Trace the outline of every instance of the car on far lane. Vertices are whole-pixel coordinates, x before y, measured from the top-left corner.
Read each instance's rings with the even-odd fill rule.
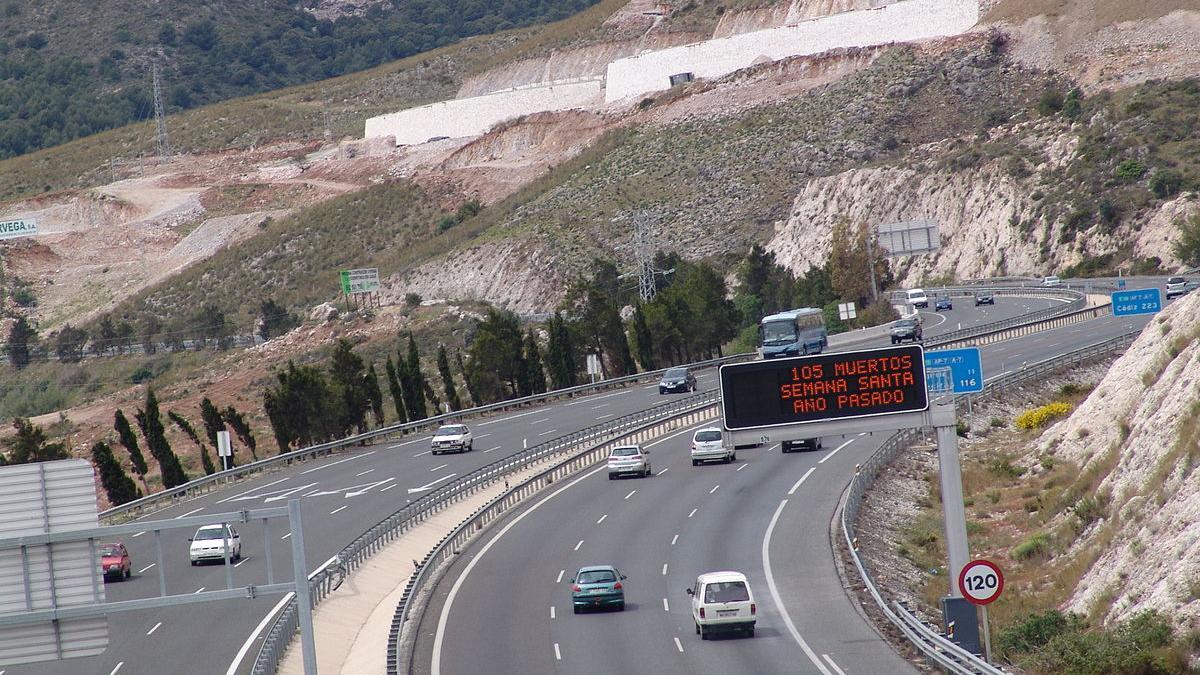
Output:
[[[823,448],[823,443],[821,438],[806,438],[808,439],[788,440],[781,441],[781,452],[786,453],[811,450],[815,451]]]
[[[192,566],[208,560],[224,561],[227,555],[230,562],[235,562],[241,559],[241,546],[240,537],[233,526],[226,524],[202,525],[190,540],[189,555]]]
[[[1060,287],[1062,283],[1061,279],[1057,276],[1051,275],[1043,278],[1041,286],[1046,287]]]
[[[952,299],[947,295],[937,297],[935,304],[935,312],[939,312],[943,310],[953,310]]]
[[[721,461],[728,463],[736,460],[736,453],[734,449],[725,446],[722,431],[716,427],[706,427],[696,431],[693,436],[690,454],[693,466],[697,466],[703,462],[712,461]]]
[[[976,307],[984,304],[993,305],[994,307],[994,297],[991,291],[982,291],[974,293],[974,303]]]
[[[649,451],[638,445],[623,445],[612,448],[607,462],[608,476],[611,481],[621,475],[634,475],[644,477],[648,477],[652,475],[651,465],[648,456]]]
[[[436,455],[452,451],[459,453],[472,451],[473,447],[473,434],[466,425],[458,424],[440,426],[431,439],[431,454]]]
[[[1193,283],[1189,283],[1183,276],[1174,276],[1169,278],[1166,283],[1166,298],[1169,299],[1187,294],[1196,287]]]
[[[574,577],[570,580],[573,611],[578,614],[585,609],[612,607],[619,611],[623,611],[625,607],[625,599],[623,582],[627,577],[621,574],[618,569],[611,565],[593,565],[580,568]]]
[[[694,374],[686,367],[669,368],[663,375],[658,386],[660,394],[665,394],[671,392],[694,392],[697,387],[697,382]]]
[[[921,323],[917,315],[913,315],[896,321],[891,325],[890,332],[891,342],[893,345],[908,340],[914,342],[921,342],[923,339],[923,331]]]
[[[721,571],[699,574],[693,587],[686,589],[691,601],[691,610],[696,633],[704,640],[719,631],[741,631],[751,638],[754,634],[756,621],[756,604],[746,576],[737,571]]]
[[[125,545],[119,542],[105,544],[100,545],[101,569],[105,581],[111,580],[124,580],[131,577],[131,558]]]

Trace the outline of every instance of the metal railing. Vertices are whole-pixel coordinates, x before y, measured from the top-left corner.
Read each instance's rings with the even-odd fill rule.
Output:
[[[408,504],[360,535],[340,552],[326,565],[313,572],[309,579],[314,607],[326,597],[340,581],[382,548],[444,508],[504,479],[508,476],[571,451],[584,443],[602,444],[638,432],[643,428],[686,414],[699,407],[711,407],[716,401],[716,391],[711,391],[675,400],[580,430],[494,461]],[[252,672],[256,675],[274,673],[297,627],[295,598],[291,598],[266,635]]]
[[[866,589],[889,620],[923,653],[932,661],[953,673],[998,675],[1004,672],[950,641],[938,631],[923,622],[903,604],[898,602],[889,605],[875,586],[868,564],[858,553],[855,527],[858,519],[863,496],[871,487],[880,473],[922,433],[917,428],[898,432],[885,441],[877,451],[857,469],[846,490],[841,510],[841,527],[849,553]],[[1050,373],[1125,349],[1141,333],[1140,329],[1128,333],[1005,373],[986,382],[984,393],[975,396],[992,396],[1018,384],[1041,378]],[[955,396],[956,405],[966,405],[966,395]]]

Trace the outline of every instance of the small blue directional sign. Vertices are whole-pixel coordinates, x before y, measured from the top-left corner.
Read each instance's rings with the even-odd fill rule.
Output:
[[[1144,314],[1153,314],[1159,312],[1162,308],[1161,290],[1157,288],[1138,289],[1113,292],[1111,296],[1114,316],[1126,316]]]
[[[980,352],[976,346],[967,348],[926,351],[924,355],[926,373],[943,372],[948,369],[950,373],[950,386],[948,390],[943,378],[938,378],[937,382],[927,379],[930,391],[944,391],[948,393],[973,393],[983,391],[984,380]]]

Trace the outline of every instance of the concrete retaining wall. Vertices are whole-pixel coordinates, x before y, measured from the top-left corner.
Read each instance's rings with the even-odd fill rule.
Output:
[[[882,8],[848,12],[784,27],[736,35],[695,44],[651,52],[615,61],[608,66],[605,101],[611,102],[670,88],[669,76],[690,71],[697,78],[716,78],[759,63],[794,56],[815,54],[840,47],[861,47],[962,34],[977,23],[979,18],[978,0],[906,0]]]
[[[480,135],[500,122],[536,112],[565,110],[578,108],[597,107],[604,102],[604,78],[590,78],[511,89],[470,98],[445,101],[367,119],[365,125],[365,138],[394,136],[398,145],[423,143],[434,137],[444,136],[454,138]]]

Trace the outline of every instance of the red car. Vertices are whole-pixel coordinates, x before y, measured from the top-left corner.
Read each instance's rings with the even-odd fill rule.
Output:
[[[105,581],[112,579],[119,580],[128,579],[131,575],[131,558],[124,544],[119,542],[102,544],[100,548],[101,562],[101,568]]]

